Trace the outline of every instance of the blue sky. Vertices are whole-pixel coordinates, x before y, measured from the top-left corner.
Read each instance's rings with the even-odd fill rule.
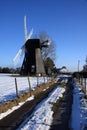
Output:
[[[27,25],[28,31],[29,33],[33,26],[34,32],[32,36],[32,37],[39,34],[39,32],[44,31],[50,36],[55,43],[56,45],[56,67],[66,66],[69,70],[77,70],[78,60],[80,60],[80,67],[82,70],[82,67],[85,63],[85,61],[87,53],[87,0],[1,0],[0,3],[0,46],[1,44],[0,51],[0,66],[6,67],[4,66],[12,67],[13,65],[13,59],[17,52],[23,44],[24,42],[24,17],[26,14],[27,20]]]

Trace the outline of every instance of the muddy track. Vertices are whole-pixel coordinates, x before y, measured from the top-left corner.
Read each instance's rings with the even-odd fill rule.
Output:
[[[59,105],[58,103],[57,109],[54,113],[53,116],[53,120],[50,130],[70,130],[69,127],[71,113],[72,109],[73,97],[73,83],[72,79],[70,79],[67,84],[66,89],[66,90],[62,99],[60,103]]]
[[[43,91],[35,97],[35,99],[31,101],[28,101],[22,106],[18,109],[13,112],[1,120],[0,121],[0,130],[14,130],[23,122],[26,117],[32,113],[37,104],[43,100],[43,99],[47,97],[50,92],[58,85],[58,83],[54,83],[56,84],[50,86],[49,89],[48,89],[45,91]]]

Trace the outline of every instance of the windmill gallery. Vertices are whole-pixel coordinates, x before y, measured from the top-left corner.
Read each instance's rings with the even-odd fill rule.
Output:
[[[27,34],[26,21],[26,17],[24,17],[24,21],[25,35],[25,43],[18,52],[13,60],[15,64],[16,63],[17,64],[20,59],[20,58],[23,52],[24,54],[24,58],[21,68],[20,74],[23,75],[35,75],[39,76],[44,75],[42,76],[46,75],[45,69],[44,67],[43,60],[41,54],[41,50],[44,46],[45,48],[48,47],[49,43],[48,39],[46,40],[42,43],[41,44],[40,39],[30,39],[31,36],[33,32],[33,28],[31,31],[28,37]]]

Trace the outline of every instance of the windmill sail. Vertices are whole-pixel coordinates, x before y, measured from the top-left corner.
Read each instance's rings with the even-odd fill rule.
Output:
[[[30,35],[27,35],[27,31],[26,20],[26,15],[24,18],[24,28],[25,40],[26,42],[29,38],[30,40],[30,38],[33,33],[33,27],[31,30],[29,34]]]
[[[19,50],[14,59],[13,58],[14,65],[17,65],[20,60],[20,59],[23,54],[24,52],[25,54],[25,44],[21,47],[21,49],[19,49]],[[26,43],[27,40],[31,38],[31,36],[33,33],[33,27],[31,30],[29,34],[30,35],[27,35],[27,31],[26,20],[26,16],[24,16],[24,29],[25,39],[25,43]]]
[[[21,49],[19,49],[19,50],[15,57],[14,57],[13,61],[15,65],[19,63],[17,62],[19,62],[22,55],[25,49],[23,45]]]
[[[27,36],[27,40],[30,39],[33,33],[33,27],[30,32],[28,38]]]
[[[24,16],[24,29],[25,41],[27,40],[27,31],[26,20],[26,16]]]

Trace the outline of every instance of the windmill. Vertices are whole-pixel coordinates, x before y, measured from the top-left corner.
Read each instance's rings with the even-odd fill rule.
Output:
[[[41,44],[40,39],[30,39],[33,32],[33,29],[31,30],[28,36],[27,35],[26,19],[26,15],[24,18],[24,25],[25,39],[25,43],[18,52],[13,60],[15,64],[16,63],[17,64],[19,62],[20,58],[22,55],[23,53],[24,55],[24,59],[22,65],[20,74],[23,75],[46,75],[44,66],[41,54],[41,51],[42,47],[48,47],[49,43],[49,41],[47,40],[42,43]]]

